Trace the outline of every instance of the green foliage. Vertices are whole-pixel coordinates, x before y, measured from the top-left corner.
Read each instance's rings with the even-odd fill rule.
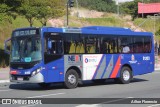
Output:
[[[156,3],[160,2],[159,0],[144,0],[144,3]]]
[[[149,19],[140,27],[147,31],[152,32],[154,33],[155,31],[155,39],[156,41],[160,41],[160,25],[159,27],[160,23],[160,20],[156,20],[156,23],[154,19]],[[147,19],[141,18],[137,18],[134,20],[134,23],[135,25],[139,25]]]
[[[4,23],[5,21],[9,21],[7,22],[12,23],[13,19],[15,19],[17,15],[16,12],[16,8],[20,5],[20,1],[22,0],[1,0],[0,3],[0,24]]]
[[[37,12],[38,10],[38,16],[37,14],[36,18],[39,19],[43,26],[46,26],[47,20],[53,18],[59,17],[64,15],[65,14],[64,7],[65,9],[64,0],[47,0],[42,2],[42,0],[36,0],[35,6],[36,5],[38,5]]]
[[[28,21],[29,22],[31,27],[33,26],[33,21],[34,21],[37,14],[38,14],[37,7],[32,4],[36,1],[35,0],[31,1],[33,0],[26,0],[24,1],[23,1],[21,5],[17,10],[17,12],[21,15],[25,16],[25,17]]]
[[[1,24],[5,22],[5,21],[9,21],[11,24],[12,20],[12,16],[11,18],[8,13],[6,12],[10,10],[10,6],[9,8],[6,4],[0,4],[0,22]]]
[[[160,36],[160,26],[159,28],[156,32],[155,35]]]
[[[32,26],[35,19],[39,19],[43,26],[46,26],[47,21],[49,18],[53,18],[58,17],[64,15],[64,9],[65,5],[64,4],[64,0],[25,0],[24,2],[23,0],[21,7],[20,7],[17,9],[20,14],[25,16],[26,18],[30,24],[30,26]]]
[[[135,1],[127,2],[126,2],[120,5],[120,7],[121,13],[130,14],[131,15],[133,20],[138,16],[138,2],[142,2],[142,0],[133,0]],[[159,2],[159,0],[143,0],[143,3],[154,3]]]
[[[122,4],[121,3],[120,9],[122,13],[129,14],[131,15],[133,20],[138,16],[138,2],[141,2],[141,0],[135,0],[130,2],[126,2]]]
[[[11,23],[12,23],[13,19],[15,19],[19,13],[19,15],[21,15],[25,16],[25,17],[28,21],[30,24],[30,26],[33,26],[33,23],[35,19],[37,19],[43,24],[41,25],[46,25],[48,19],[51,18],[59,17],[63,15],[64,15],[65,11],[65,0],[1,0],[0,3],[0,23],[7,21]]]
[[[4,51],[2,50],[0,50],[0,67],[4,67],[3,68],[8,66],[9,64],[9,55],[4,53]]]
[[[91,9],[91,10],[95,10],[105,12],[114,12],[115,14],[116,10],[115,6],[116,8],[116,6],[114,1],[112,0],[80,0],[78,1],[80,5],[80,6]]]
[[[111,16],[112,17],[100,18],[90,18],[82,19],[85,21],[93,25],[97,25],[106,26],[120,26],[118,27],[122,26],[126,26],[124,25],[124,21],[123,21],[118,18]]]

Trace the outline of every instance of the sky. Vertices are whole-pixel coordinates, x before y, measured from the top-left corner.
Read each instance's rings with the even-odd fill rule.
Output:
[[[120,2],[125,2],[132,1],[134,0],[114,0]]]

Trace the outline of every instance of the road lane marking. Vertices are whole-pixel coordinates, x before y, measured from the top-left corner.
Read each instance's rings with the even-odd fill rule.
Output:
[[[99,103],[95,104],[82,104],[75,107],[100,107],[100,104],[112,103],[115,102],[127,99],[133,98],[135,97],[128,97],[124,98],[120,98],[116,100],[113,100]]]
[[[92,105],[86,104],[82,104],[75,107],[100,107],[100,105],[98,104],[90,104]]]
[[[36,105],[31,105],[19,106],[20,107],[32,107],[37,105],[35,104]]]
[[[149,107],[155,107],[160,106],[160,104],[157,104],[148,106]]]
[[[9,91],[13,90],[11,89],[7,90],[0,90],[0,92]]]
[[[116,100],[114,100],[103,102],[97,104],[100,104],[111,103],[123,100],[133,98],[135,97],[127,97],[125,98],[120,98]]]
[[[2,89],[7,88],[9,88],[5,86],[1,87],[0,88],[0,89],[4,88]]]
[[[26,97],[27,98],[38,98],[50,96],[59,95],[66,94],[64,93],[57,93],[53,94],[43,95],[38,96]]]

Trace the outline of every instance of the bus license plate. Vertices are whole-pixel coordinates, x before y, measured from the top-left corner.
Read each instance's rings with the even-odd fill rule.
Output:
[[[18,77],[17,80],[22,81],[23,81],[23,78],[22,77]]]

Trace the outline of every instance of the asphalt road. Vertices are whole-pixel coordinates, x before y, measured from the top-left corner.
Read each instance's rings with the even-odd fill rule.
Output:
[[[75,89],[65,89],[65,88],[62,84],[62,83],[57,84],[53,84],[50,88],[44,89],[40,87],[36,84],[24,84],[4,83],[0,84],[0,98],[118,98],[116,99],[112,99],[109,101],[115,103],[118,101],[123,101],[130,98],[160,98],[160,71],[155,71],[154,73],[138,76],[134,77],[134,78],[130,84],[115,84],[113,80],[108,80],[104,83],[98,84],[92,83],[91,81],[87,81],[83,84],[85,85],[80,86]],[[104,101],[102,102],[98,102],[98,104],[54,104],[54,106],[63,107],[63,106],[68,107],[107,107],[135,107],[160,107],[160,104],[103,104],[108,101]],[[50,104],[44,105],[34,105],[30,104],[32,105],[0,105],[0,107],[11,107],[9,106],[16,107],[39,107],[46,106],[53,107],[53,105],[48,105]]]

